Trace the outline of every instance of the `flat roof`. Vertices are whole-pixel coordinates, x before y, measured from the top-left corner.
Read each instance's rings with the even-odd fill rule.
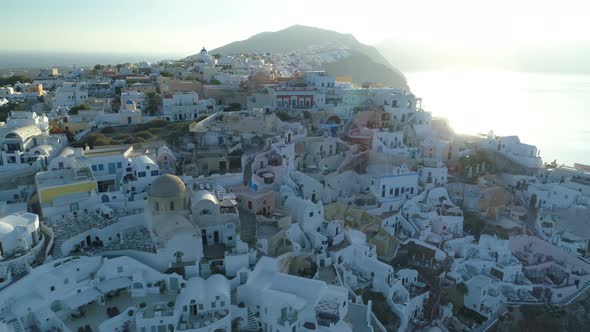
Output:
[[[64,169],[54,170],[42,172],[38,172],[35,176],[35,178],[39,188],[48,187],[52,187],[76,183],[90,181],[94,180],[89,169],[86,168],[77,173],[72,169]]]

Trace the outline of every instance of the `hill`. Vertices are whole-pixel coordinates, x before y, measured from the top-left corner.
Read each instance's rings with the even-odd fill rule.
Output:
[[[318,28],[299,25],[295,25],[288,28],[274,32],[263,32],[255,35],[245,40],[234,42],[210,51],[210,54],[217,54],[228,55],[244,53],[260,53],[267,52],[275,54],[295,54],[307,59],[313,58],[318,63],[309,63],[315,68],[322,68],[332,75],[339,76],[352,76],[355,83],[373,82],[395,87],[407,87],[406,79],[401,72],[391,65],[375,47],[363,44],[350,34],[344,34],[333,31]],[[345,56],[338,57],[322,56],[327,53],[332,54],[336,51],[344,51]]]

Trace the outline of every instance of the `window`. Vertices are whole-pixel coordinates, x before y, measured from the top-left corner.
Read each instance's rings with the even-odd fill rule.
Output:
[[[55,286],[50,286],[50,291],[53,291],[51,292],[55,291]]]
[[[97,166],[96,165],[92,165],[92,167],[91,165],[92,171],[97,171]]]
[[[105,170],[104,169],[104,165],[103,164],[99,164],[98,166],[98,170],[101,171]]]
[[[233,236],[228,236],[227,240],[230,241],[232,241],[233,240]]]
[[[315,212],[309,212],[309,217],[313,217],[314,213]]]
[[[174,209],[174,203],[172,200],[170,203],[170,210],[173,211]]]
[[[139,175],[137,176],[141,178],[146,176],[146,172],[145,171],[142,171],[137,173]]]
[[[70,212],[74,212],[79,210],[79,205],[76,201],[76,203],[71,203],[70,206]]]
[[[121,273],[125,270],[123,270],[123,266],[118,266],[117,268],[117,272],[120,273]]]
[[[151,176],[157,176],[159,173],[159,171],[157,170],[152,170],[151,172]]]
[[[122,163],[121,162],[117,162],[116,164],[118,169],[119,167],[119,169],[122,168]]]
[[[253,207],[252,201],[248,201],[248,209],[252,210],[252,205]]]
[[[65,278],[64,281],[64,285],[68,284],[69,283],[69,279],[67,278]]]
[[[159,211],[160,207],[159,206],[159,202],[155,202],[155,211]]]

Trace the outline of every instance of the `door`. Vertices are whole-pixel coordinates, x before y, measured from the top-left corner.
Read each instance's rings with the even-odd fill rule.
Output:
[[[115,174],[116,172],[116,163],[108,163],[108,170],[109,174]]]
[[[214,243],[218,243],[219,241],[219,233],[218,231],[214,231]]]
[[[132,122],[132,117],[127,117],[127,124],[131,124]]]

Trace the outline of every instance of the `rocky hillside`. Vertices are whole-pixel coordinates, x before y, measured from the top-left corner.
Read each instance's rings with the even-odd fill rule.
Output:
[[[233,42],[209,52],[212,54],[228,55],[244,53],[261,53],[266,52],[274,54],[294,54],[306,59],[315,59],[315,63],[308,64],[315,69],[323,68],[332,75],[339,76],[352,76],[355,83],[361,84],[366,82],[379,83],[394,87],[407,87],[407,83],[403,74],[389,63],[379,52],[375,47],[363,44],[350,34],[344,34],[333,31],[300,25],[296,25],[279,31],[259,33],[245,40]],[[331,56],[336,53],[342,54],[345,56]]]

